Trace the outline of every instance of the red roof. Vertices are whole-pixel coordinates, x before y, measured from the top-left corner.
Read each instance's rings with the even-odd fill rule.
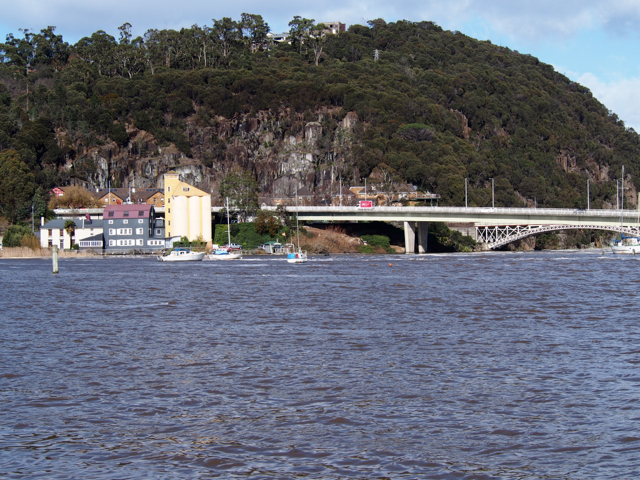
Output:
[[[120,204],[118,205],[109,205],[105,207],[103,215],[104,220],[105,219],[141,218],[149,218],[151,215],[151,210],[154,206],[150,204]]]

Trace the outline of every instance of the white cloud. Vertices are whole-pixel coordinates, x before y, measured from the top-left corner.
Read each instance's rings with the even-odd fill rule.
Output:
[[[640,132],[640,78],[630,78],[622,79],[610,82],[604,82],[591,73],[585,73],[577,78],[577,82],[589,88],[595,97],[609,109],[618,115],[619,118],[624,121],[627,127],[631,127],[638,132]]]

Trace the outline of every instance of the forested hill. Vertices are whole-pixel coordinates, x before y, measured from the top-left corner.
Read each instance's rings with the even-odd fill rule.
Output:
[[[173,168],[184,174],[188,181],[216,194],[221,178],[238,168],[254,176],[263,194],[282,195],[302,187],[322,196],[340,176],[345,184],[408,182],[442,196],[441,205],[464,205],[464,179],[469,178],[469,205],[491,205],[491,178],[495,179],[496,206],[586,207],[586,183],[590,178],[591,208],[616,205],[616,181],[625,165],[626,205],[635,206],[640,179],[640,138],[585,89],[534,57],[442,29],[431,22],[388,22],[378,19],[337,34],[323,34],[320,26],[296,16],[291,23],[292,43],[273,44],[266,35],[269,29],[260,16],[243,14],[242,20],[214,20],[212,26],[179,30],[149,30],[143,37],[133,38],[128,24],[121,26],[119,40],[101,30],[69,46],[52,26],[38,33],[23,31],[21,38],[10,35],[0,49],[0,213],[11,219],[26,215],[38,186],[38,197],[55,185],[78,184],[89,186],[157,186],[161,174]]]

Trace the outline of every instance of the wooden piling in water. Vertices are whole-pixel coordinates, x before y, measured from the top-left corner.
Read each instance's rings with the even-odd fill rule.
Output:
[[[52,251],[53,272],[53,274],[57,274],[58,272],[58,248],[57,246],[53,246]]]

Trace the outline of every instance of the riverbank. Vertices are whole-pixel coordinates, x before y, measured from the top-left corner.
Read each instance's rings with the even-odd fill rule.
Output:
[[[32,249],[28,247],[4,247],[0,252],[0,258],[43,258],[52,257],[52,250],[40,248],[38,249]],[[100,256],[91,251],[67,250],[59,250],[58,253],[59,258],[93,257]]]

